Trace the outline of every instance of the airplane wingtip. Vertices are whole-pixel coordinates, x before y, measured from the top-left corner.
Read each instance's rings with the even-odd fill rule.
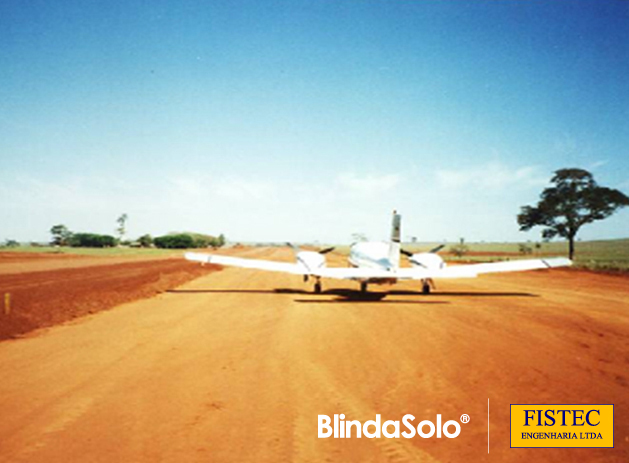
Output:
[[[573,261],[571,259],[563,257],[556,257],[558,258],[542,259],[542,261],[547,268],[563,267],[567,266],[571,266],[573,265]]]

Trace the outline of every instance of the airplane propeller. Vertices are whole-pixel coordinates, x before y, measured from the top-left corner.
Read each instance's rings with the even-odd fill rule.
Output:
[[[441,244],[426,252],[431,253],[437,253],[447,245],[445,244]],[[404,255],[408,257],[411,257],[415,254],[405,249],[401,249],[400,252]]]
[[[437,246],[429,251],[427,252],[432,253],[436,253],[438,252],[446,246],[446,244],[441,244]]]

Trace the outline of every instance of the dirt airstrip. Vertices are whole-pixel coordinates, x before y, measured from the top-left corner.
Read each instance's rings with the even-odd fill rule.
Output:
[[[488,275],[475,279],[438,282],[437,292],[423,297],[416,282],[372,289],[390,292],[385,299],[360,300],[354,283],[324,281],[324,293],[315,296],[299,276],[227,268],[192,280],[172,290],[0,344],[0,451],[0,461],[37,462],[337,462],[625,462],[629,461],[629,279],[569,270],[547,270],[515,274]],[[510,449],[509,428],[510,404],[615,404],[614,449]],[[317,414],[342,414],[354,420],[399,420],[409,412],[419,420],[459,420],[464,413],[470,417],[457,438],[369,439],[317,439]],[[253,257],[292,260],[292,253],[287,248],[232,251]],[[329,255],[334,264],[343,265],[342,256]]]

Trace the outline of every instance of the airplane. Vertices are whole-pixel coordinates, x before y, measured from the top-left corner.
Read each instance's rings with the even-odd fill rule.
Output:
[[[401,280],[420,280],[423,294],[429,294],[435,287],[434,279],[473,278],[481,274],[490,273],[520,271],[568,266],[572,264],[570,259],[560,257],[556,258],[519,260],[501,262],[458,265],[449,266],[437,252],[446,245],[441,245],[427,252],[411,253],[401,248],[401,215],[393,211],[392,227],[389,241],[372,241],[358,242],[351,245],[348,261],[349,267],[328,267],[325,255],[335,248],[329,248],[319,251],[300,250],[294,247],[296,261],[292,263],[191,252],[185,253],[186,260],[222,265],[302,275],[306,283],[311,277],[314,281],[314,293],[321,293],[322,289],[321,279],[326,278],[358,281],[361,292],[366,294],[369,284],[393,284]],[[401,255],[405,255],[411,263],[411,267],[400,267]]]

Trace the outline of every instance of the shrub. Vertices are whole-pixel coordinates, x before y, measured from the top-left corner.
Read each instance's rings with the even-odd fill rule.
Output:
[[[197,248],[218,247],[225,245],[225,238],[222,234],[218,237],[195,233],[174,233],[167,235],[154,238],[153,243],[156,247],[161,248],[181,249],[190,248]]]
[[[519,253],[523,255],[529,255],[533,253],[533,248],[529,245],[524,243],[520,243],[522,244],[519,244]]]
[[[175,249],[183,249],[197,247],[195,244],[195,240],[188,234],[174,234],[172,235],[167,235],[159,237],[156,237],[153,241],[156,247],[160,248]]]
[[[85,247],[98,248],[111,247],[116,246],[117,243],[115,237],[108,235],[102,235],[90,233],[76,233],[71,236],[69,240],[69,245],[72,247]]]
[[[456,256],[460,258],[464,256],[468,251],[469,249],[467,245],[465,243],[464,238],[460,238],[460,242],[457,244],[450,247],[450,252]]]

